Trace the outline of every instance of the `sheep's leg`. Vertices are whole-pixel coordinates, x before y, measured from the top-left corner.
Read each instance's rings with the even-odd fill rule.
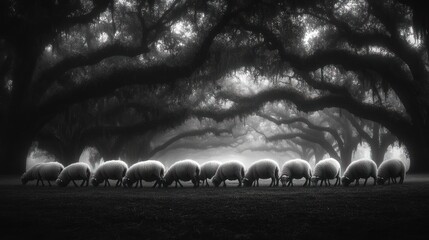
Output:
[[[40,179],[41,182],[43,187],[45,186],[43,180],[44,179]]]
[[[405,177],[401,176],[399,182],[399,184],[403,184],[404,178]]]
[[[175,188],[177,188],[177,180],[175,180]]]
[[[259,179],[256,179],[257,184],[256,184],[258,188],[259,186]]]
[[[73,178],[72,181],[75,187],[79,187],[78,186],[74,180]]]
[[[154,188],[158,185],[159,180],[156,180],[154,185],[151,187]]]
[[[270,179],[272,180],[270,186],[270,187],[274,187],[275,185],[275,178],[274,177]]]
[[[373,180],[373,186],[377,185],[376,184],[376,177],[374,175]]]
[[[397,177],[392,177],[393,183],[396,184],[397,183],[396,178]]]
[[[40,179],[37,179],[36,187],[37,186],[39,186],[39,183]]]
[[[365,187],[368,179],[369,178],[365,178],[364,185]]]
[[[323,178],[320,182],[320,185],[318,186],[322,187],[323,183]]]
[[[240,178],[238,179],[239,183],[237,187],[241,187],[242,183],[242,180]]]
[[[183,186],[179,180],[177,181],[181,188],[182,187],[183,189]]]
[[[107,178],[106,180],[107,184],[110,188],[111,185],[109,180]]]
[[[256,185],[256,181],[253,182],[253,187],[257,186]]]
[[[223,183],[223,187],[226,187],[226,183],[224,179]]]
[[[306,177],[305,184],[304,182],[303,187],[307,186],[307,183],[308,179]]]
[[[359,179],[360,178],[356,179],[355,186],[358,186],[359,184]]]
[[[328,185],[329,186],[331,186],[330,179],[327,179]]]
[[[208,184],[208,179],[206,179],[206,187],[210,187],[209,182]]]
[[[82,187],[83,187],[86,180],[84,179],[79,186]]]

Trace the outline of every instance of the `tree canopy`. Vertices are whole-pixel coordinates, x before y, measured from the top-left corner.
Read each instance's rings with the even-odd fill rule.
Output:
[[[247,148],[274,151],[297,151],[304,156],[312,153],[318,160],[326,154],[349,163],[355,147],[363,141],[370,145],[372,157],[380,163],[388,146],[398,142],[407,148],[413,171],[429,171],[429,103],[428,18],[420,2],[412,0],[320,0],[314,1],[242,0],[162,0],[158,1],[116,0],[6,0],[0,2],[0,115],[1,119],[0,148],[4,165],[2,172],[17,173],[25,169],[25,160],[33,142],[67,162],[77,161],[82,150],[89,146],[96,147],[104,158],[124,157],[135,161],[149,158],[158,152],[179,146],[188,138],[186,146],[198,148],[213,147],[217,138],[227,137],[223,144],[239,151]],[[258,146],[250,144],[260,135],[266,135]],[[239,124],[235,121],[242,121],[242,134],[234,134]],[[207,144],[201,144],[201,138],[207,139]],[[268,129],[269,124],[278,125]]]

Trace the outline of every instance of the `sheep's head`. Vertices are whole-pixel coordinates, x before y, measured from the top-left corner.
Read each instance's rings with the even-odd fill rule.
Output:
[[[61,179],[59,177],[56,181],[56,184],[61,187],[65,187],[67,184]]]
[[[312,176],[310,182],[311,180],[311,182],[315,187],[320,179],[320,177]]]
[[[123,182],[123,186],[126,187],[133,187],[131,186],[135,183],[129,179],[131,178],[126,177],[123,177],[122,182]]]
[[[282,175],[280,178],[280,180],[282,184],[283,187],[285,187],[288,182],[291,181],[291,177],[286,175]]]
[[[386,179],[382,177],[377,177],[377,181],[376,181],[378,185],[384,185],[384,184],[386,181]]]
[[[351,182],[352,182],[354,181],[349,178],[345,176],[341,178],[341,179],[343,186],[349,186]]]
[[[247,178],[243,178],[243,186],[246,187],[251,187],[251,186],[253,182],[254,181],[252,181]]]
[[[213,177],[212,182],[215,187],[218,187],[220,185],[221,181],[219,178]]]
[[[91,184],[96,187],[99,185],[99,181],[95,178],[92,178],[91,180]]]

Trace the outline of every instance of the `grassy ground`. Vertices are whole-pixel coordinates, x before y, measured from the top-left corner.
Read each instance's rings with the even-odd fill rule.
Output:
[[[370,238],[387,239],[427,239],[429,231],[429,175],[408,176],[403,185],[355,187],[304,188],[297,182],[293,188],[235,188],[233,182],[228,188],[204,188],[194,189],[188,186],[184,188],[153,189],[149,188],[135,189],[93,187],[83,188],[35,187],[33,183],[26,186],[19,185],[19,177],[4,177],[0,179],[0,232],[1,239],[17,239],[42,237],[42,239],[180,239],[184,238],[199,239],[214,238],[218,239],[285,238],[300,239],[366,239]]]

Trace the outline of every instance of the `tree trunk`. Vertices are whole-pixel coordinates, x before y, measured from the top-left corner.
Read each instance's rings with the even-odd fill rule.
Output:
[[[374,143],[375,144],[370,144],[371,152],[371,156],[372,160],[377,164],[378,167],[383,162],[386,149],[380,149],[380,147],[379,145]]]
[[[31,147],[32,139],[31,135],[23,133],[17,131],[9,130],[8,133],[3,136],[2,152],[0,174],[5,175],[17,174],[21,174],[26,171],[26,166],[28,151]]]
[[[344,172],[346,168],[350,165],[352,158],[353,153],[353,149],[352,147],[344,146],[343,150],[342,148],[341,151],[341,156],[340,163],[342,171],[343,172]]]
[[[409,154],[410,160],[410,166],[409,173],[428,173],[429,171],[429,138],[426,142],[420,141],[414,141],[407,143],[405,143]]]

